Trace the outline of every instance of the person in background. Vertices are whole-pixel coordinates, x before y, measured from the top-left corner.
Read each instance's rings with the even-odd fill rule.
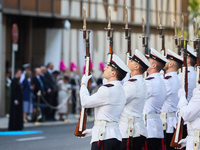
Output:
[[[60,62],[59,69],[60,73],[57,77],[57,81],[62,80],[65,75],[69,76],[69,71],[67,66],[62,59]]]
[[[27,64],[23,64],[22,66],[23,70],[23,72],[20,78],[20,83],[22,83],[25,78],[25,75],[28,70],[30,70],[30,64],[28,62]]]
[[[22,83],[23,95],[23,113],[24,111],[23,116],[24,116],[23,119],[24,123],[25,123],[29,122],[27,120],[27,114],[32,114],[33,112],[33,106],[32,95],[32,91],[31,78],[32,74],[30,70],[26,71],[26,73],[25,78]]]
[[[15,75],[13,79],[12,78],[11,91],[11,95],[10,110],[9,125],[8,129],[9,131],[22,130],[23,128],[23,95],[22,88],[19,81],[20,77],[22,73],[23,72],[19,69],[18,68],[15,72]]]
[[[10,76],[11,78],[11,73],[7,71],[6,74],[6,96],[5,94],[6,97],[5,99],[6,109],[5,111],[7,116],[9,113],[10,102],[11,96],[11,81]]]
[[[55,78],[53,74],[53,70],[54,66],[52,62],[49,62],[47,65],[47,71],[45,75],[45,77],[49,86],[51,89],[51,93],[49,93],[49,95],[48,102],[51,104],[49,105],[57,106],[57,83]],[[55,117],[55,112],[57,112],[53,109],[49,108],[48,113],[49,111],[49,114],[47,118],[49,119],[47,120],[56,120]]]
[[[69,78],[68,76],[64,76],[63,79],[58,81],[58,101],[59,105],[63,103],[63,100],[64,102],[67,97],[68,95],[67,91],[68,93],[68,89],[69,85],[68,87]],[[61,108],[60,107],[58,111],[59,115],[59,119],[60,121],[64,121],[63,115],[66,114],[67,114],[67,109],[68,105],[67,107],[67,101]],[[64,119],[67,119],[67,115],[66,118]]]
[[[97,80],[97,84],[99,87],[102,86],[103,82],[102,73],[103,75],[103,70],[105,67],[105,66],[104,62],[100,62],[99,65],[99,70],[102,72],[101,75]]]

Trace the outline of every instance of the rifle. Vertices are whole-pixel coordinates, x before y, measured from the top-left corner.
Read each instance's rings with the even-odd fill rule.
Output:
[[[173,39],[175,40],[175,46],[177,47],[178,51],[178,55],[181,55],[181,46],[180,48],[181,39],[179,38],[177,38],[177,33],[176,22],[174,19],[174,32],[175,34]],[[182,68],[181,67],[178,71],[179,73],[182,72]]]
[[[104,29],[107,30],[107,40],[110,40],[109,46],[109,50],[107,63],[110,63],[111,59],[112,61],[113,47],[113,36],[114,30],[115,29],[111,28],[111,11],[109,6],[108,11],[108,24],[107,28]]]
[[[186,98],[187,98],[188,92],[188,78],[187,61],[187,42],[189,41],[185,40],[184,39],[184,18],[182,15],[182,29],[181,42],[180,46],[181,44],[181,51],[183,51],[183,55],[184,59],[182,69],[182,87],[184,84],[186,94]],[[181,145],[177,143],[182,139],[183,127],[183,120],[180,114],[179,115],[179,116],[176,130],[175,130],[172,140],[170,144],[171,147],[175,147],[180,148],[181,146]]]
[[[197,57],[196,62],[197,66],[196,71],[197,72],[196,75],[197,73],[196,80],[196,87],[199,88],[199,80],[200,66],[200,41],[198,37],[199,27],[199,23],[197,22],[196,24],[196,20],[194,17],[193,29],[194,27],[194,39],[193,41],[194,51],[197,52]]]
[[[162,45],[161,52],[164,57],[166,52],[165,51],[165,29],[162,25],[162,21],[161,14],[159,14],[160,18],[160,22],[159,27],[156,28],[160,30],[159,33],[161,39],[162,37]]]
[[[148,47],[148,36],[146,36],[145,31],[145,22],[143,17],[142,19],[142,34],[143,32],[142,36],[138,36],[141,38],[142,38],[142,46],[144,49],[145,53],[145,57],[148,58],[147,54],[148,56],[150,53],[150,49]],[[147,71],[145,71],[144,76],[145,79],[147,76]]]
[[[181,51],[180,42],[180,38],[177,38],[177,33],[176,22],[174,19],[174,32],[175,34],[173,39],[175,40],[175,45],[178,49],[178,55],[181,55]]]
[[[128,57],[132,55],[131,52],[131,28],[128,28],[128,13],[127,8],[126,6],[125,12],[125,16],[126,22],[124,30],[125,28],[125,39],[127,39],[127,50],[126,54],[127,58],[127,66],[130,58]]]
[[[90,30],[86,29],[86,12],[84,7],[83,10],[83,31],[82,29],[83,33],[83,42],[86,42],[86,48],[85,65],[86,67],[85,72],[85,76],[89,76],[90,74],[90,49],[89,51],[90,45],[89,38]],[[86,108],[84,108],[82,107],[80,115],[79,121],[76,127],[76,129],[74,133],[75,136],[82,137],[85,135],[81,133],[85,130],[86,130],[86,120],[87,122]],[[90,83],[89,81],[87,86],[89,89]]]

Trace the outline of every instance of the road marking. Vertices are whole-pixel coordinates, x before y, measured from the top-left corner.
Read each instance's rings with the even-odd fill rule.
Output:
[[[1,136],[8,135],[23,135],[32,134],[36,134],[43,133],[43,131],[3,131],[5,132],[0,132],[0,136],[3,135]]]
[[[43,136],[39,136],[41,137],[34,137],[26,138],[16,139],[16,141],[23,142],[21,141],[25,141],[38,140],[45,139],[45,137]]]

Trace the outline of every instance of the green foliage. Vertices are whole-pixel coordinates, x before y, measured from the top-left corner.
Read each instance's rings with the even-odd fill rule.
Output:
[[[199,11],[200,5],[199,7],[200,1],[200,0],[189,0],[188,6],[189,8],[189,15],[193,16],[192,17],[192,18],[196,17],[200,14]]]

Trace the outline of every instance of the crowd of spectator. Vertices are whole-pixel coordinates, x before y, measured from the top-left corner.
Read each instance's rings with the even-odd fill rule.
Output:
[[[67,119],[69,113],[75,114],[79,114],[81,107],[79,99],[80,79],[78,68],[76,64],[72,62],[70,64],[70,69],[65,65],[64,61],[60,61],[59,71],[54,70],[54,65],[51,61],[45,66],[34,68],[33,73],[30,69],[30,64],[23,64],[23,71],[19,69],[16,70],[14,78],[11,80],[9,71],[6,74],[6,113],[9,114],[9,130],[21,130],[23,127],[23,123],[39,121],[56,121],[55,115],[56,111],[59,115],[59,120],[63,121],[63,120]],[[101,78],[95,79],[93,75],[92,82],[90,89],[90,92],[97,87],[97,82],[99,86],[103,83],[102,82]],[[100,63],[100,69],[103,71],[102,63]],[[91,115],[91,109],[88,110],[88,115]],[[38,97],[38,94],[39,90],[42,96]],[[70,107],[68,106],[70,102]]]

